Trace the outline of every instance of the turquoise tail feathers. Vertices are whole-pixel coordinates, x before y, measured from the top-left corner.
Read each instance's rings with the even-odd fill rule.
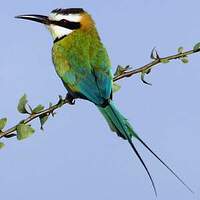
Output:
[[[112,100],[109,100],[108,104],[106,107],[102,107],[98,106],[99,109],[102,114],[105,118],[111,130],[117,133],[118,136],[123,138],[123,139],[127,140],[130,145],[132,149],[139,159],[148,175],[150,180],[156,196],[157,196],[157,191],[152,177],[146,165],[135,147],[132,141],[132,138],[136,138],[153,156],[157,159],[174,175],[190,192],[194,193],[192,189],[172,170],[153,150],[137,135],[128,121],[118,110]]]
[[[148,169],[140,155],[134,145],[132,141],[132,137],[139,138],[139,137],[134,131],[132,127],[129,123],[127,119],[120,113],[114,104],[114,103],[111,99],[106,107],[98,107],[100,111],[103,115],[108,123],[108,124],[112,131],[116,132],[118,136],[128,141],[132,149],[137,156],[141,162],[147,173],[149,177],[153,188],[156,196],[157,196],[157,191],[152,177]]]
[[[114,103],[111,99],[106,107],[98,107],[100,111],[103,115],[108,123],[108,124],[112,131],[116,132],[118,136],[122,137],[124,139],[128,139],[126,140],[133,138],[131,137],[136,137],[137,135],[133,130],[127,119],[120,113],[114,104]]]

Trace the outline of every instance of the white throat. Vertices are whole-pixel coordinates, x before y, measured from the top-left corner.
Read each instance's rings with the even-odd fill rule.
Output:
[[[68,35],[74,31],[74,30],[69,29],[55,25],[52,25],[48,26],[48,28],[53,38],[53,40],[62,38],[63,37]]]

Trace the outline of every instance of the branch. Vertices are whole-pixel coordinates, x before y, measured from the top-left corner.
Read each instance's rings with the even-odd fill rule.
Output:
[[[129,77],[139,73],[143,73],[147,72],[157,65],[161,63],[166,63],[172,60],[178,59],[185,58],[190,55],[196,53],[200,51],[199,46],[199,42],[194,48],[193,50],[185,51],[187,52],[182,52],[180,48],[183,48],[181,47],[178,49],[180,50],[177,54],[169,56],[168,56],[161,58],[160,57],[155,49],[153,49],[151,54],[151,58],[153,58],[153,61],[141,67],[139,67],[133,70],[127,71],[122,71],[122,73],[120,74],[116,74],[113,79],[113,81],[117,81],[121,79]],[[155,52],[156,56],[154,54]],[[182,60],[183,62],[185,61],[183,60]],[[198,48],[197,46],[198,44]]]
[[[18,105],[18,109],[19,111],[19,106],[22,106],[20,113],[29,114],[29,116],[23,120],[21,121],[16,125],[4,131],[2,131],[5,125],[1,126],[2,122],[4,123],[6,118],[0,120],[0,139],[4,137],[7,138],[13,137],[17,136],[16,132],[18,132],[18,126],[21,124],[26,125],[30,123],[32,121],[36,119],[40,119],[41,127],[41,129],[46,120],[43,122],[41,122],[42,117],[47,117],[47,119],[50,115],[54,116],[54,111],[66,104],[70,104],[71,105],[75,103],[71,97],[68,94],[65,99],[61,99],[63,98],[59,96],[59,101],[56,105],[51,105],[46,109],[45,110],[43,106],[39,105],[40,109],[36,112],[36,111],[38,107],[32,110],[32,109],[27,103],[27,99],[22,99],[26,101],[22,102],[24,103],[20,102],[24,105]],[[137,69],[129,70],[131,68],[128,66],[124,68],[120,66],[118,66],[113,79],[114,82],[124,78],[130,77],[136,74],[141,73],[141,77],[143,82],[149,84],[142,78],[144,78],[144,74],[146,74],[150,72],[152,68],[156,66],[161,63],[167,63],[172,60],[179,59],[183,61],[181,62],[187,63],[187,56],[196,53],[200,51],[200,43],[199,43],[194,46],[193,50],[191,50],[183,52],[183,48],[181,46],[178,50],[178,53],[174,55],[168,56],[161,58],[158,54],[158,53],[154,48],[151,53],[151,57],[153,61],[141,67],[135,68]],[[29,106],[30,112],[24,107],[27,105]],[[32,129],[33,131],[34,133],[34,129]],[[29,127],[31,126],[26,126]]]
[[[24,124],[30,124],[28,123],[34,120],[34,119],[39,118],[43,116],[50,116],[50,115],[54,116],[55,114],[55,112],[54,111],[66,104],[74,105],[72,104],[74,104],[68,96],[67,95],[65,99],[60,98],[62,97],[60,96],[59,95],[59,100],[57,104],[53,105],[46,109],[36,113],[29,113],[29,117],[21,121],[16,125],[9,129],[5,131],[0,131],[0,139],[4,137],[9,138],[9,136],[12,137],[17,135],[15,134],[16,135],[11,134],[17,131],[17,127],[18,125],[23,123]]]

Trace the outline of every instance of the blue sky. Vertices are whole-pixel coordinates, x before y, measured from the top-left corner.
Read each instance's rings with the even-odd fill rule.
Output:
[[[1,59],[0,76],[1,94],[0,117],[8,117],[9,121],[8,128],[24,118],[16,110],[18,99],[25,93],[27,94],[31,105],[43,104],[47,106],[49,102],[57,102],[57,95],[65,95],[66,91],[55,73],[51,58],[52,38],[45,28],[38,24],[14,19],[14,15],[31,13],[48,15],[50,11],[56,8],[82,7],[91,13],[96,22],[101,37],[109,53],[114,70],[118,64],[125,65],[129,64],[133,67],[138,67],[150,61],[149,56],[152,48],[156,47],[162,57],[176,52],[179,45],[189,50],[200,40],[199,12],[200,2],[196,0],[187,1],[175,0],[142,0],[138,1],[124,0],[119,2],[112,0],[108,1],[86,0],[67,1],[59,0],[53,1],[19,0],[8,0],[3,2],[0,14],[1,24],[1,47],[0,51]],[[45,131],[41,133],[37,121],[33,123],[37,133],[31,138],[19,143],[14,139],[6,140],[6,147],[0,153],[0,184],[1,192],[0,197],[5,200],[14,199],[18,200],[46,199],[50,200],[59,199],[88,199],[103,200],[112,199],[155,199],[149,179],[141,164],[133,153],[128,144],[110,131],[106,123],[94,105],[85,101],[77,101],[75,106],[66,106],[59,110],[55,118],[49,120],[45,127]],[[129,120],[142,139],[165,161],[194,189],[196,196],[190,193],[179,183],[175,177],[156,160],[136,141],[134,141],[140,153],[152,174],[158,191],[158,199],[166,200],[171,199],[196,199],[200,194],[200,167],[199,146],[200,136],[199,132],[200,114],[199,104],[200,100],[199,88],[200,80],[200,56],[198,54],[190,56],[190,63],[185,65],[178,61],[156,67],[147,78],[154,86],[143,85],[138,76],[119,81],[123,88],[114,97],[116,103],[122,112]]]

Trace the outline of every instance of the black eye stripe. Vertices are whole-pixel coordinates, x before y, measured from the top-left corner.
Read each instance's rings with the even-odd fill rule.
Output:
[[[71,30],[79,29],[81,26],[80,22],[73,22],[63,19],[64,20],[56,21],[51,21],[51,24],[57,25]]]

